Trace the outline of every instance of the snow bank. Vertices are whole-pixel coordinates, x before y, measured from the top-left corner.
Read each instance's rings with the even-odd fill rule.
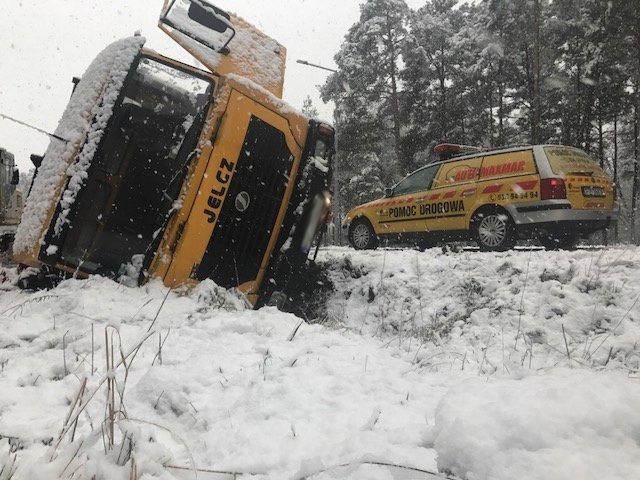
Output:
[[[426,437],[428,445],[434,445],[438,455],[438,467],[469,480],[489,479],[496,480],[565,480],[570,479],[593,480],[623,480],[640,477],[640,381],[619,373],[561,370],[521,378],[474,379],[461,383],[446,395],[437,407],[435,425]]]
[[[62,425],[85,375],[91,392],[105,376],[105,328],[114,336],[116,356],[120,337],[125,353],[151,330],[130,368],[125,389],[123,368],[108,373],[123,391],[128,420],[117,421],[116,428],[133,440],[131,450],[141,479],[194,478],[169,467],[189,467],[192,458],[198,468],[248,473],[254,479],[433,479],[426,475],[365,462],[382,462],[429,470],[449,470],[466,479],[607,479],[640,478],[640,385],[634,361],[638,346],[638,307],[633,304],[640,282],[639,248],[568,252],[516,251],[502,253],[386,251],[359,253],[337,247],[320,252],[336,287],[328,307],[339,322],[334,328],[306,324],[272,308],[250,311],[243,299],[206,281],[190,292],[169,291],[158,282],[132,289],[99,277],[65,281],[52,291],[32,293],[7,288],[0,296],[0,467],[11,464],[10,449],[17,452],[14,480],[59,478],[67,465],[82,478],[129,480],[131,460],[117,462],[122,443],[105,456],[102,438],[106,394],[101,387],[80,418],[74,444],[66,437],[49,462]],[[565,325],[569,360],[560,326]]]
[[[86,177],[90,162],[104,133],[104,129],[113,112],[113,108],[129,68],[145,42],[144,37],[133,37],[117,41],[106,48],[97,56],[88,68],[74,92],[55,132],[56,135],[69,141],[52,140],[45,154],[26,204],[14,243],[14,253],[29,252],[37,243],[44,244],[44,239],[40,238],[51,206],[60,197],[62,210],[55,226],[55,234],[60,233],[72,205]],[[69,178],[68,187],[60,194],[60,186],[65,176]],[[75,162],[69,164],[70,160],[77,155]]]
[[[104,455],[100,430],[105,414],[105,394],[102,388],[80,418],[75,444],[65,438],[53,462],[49,461],[61,427],[84,375],[88,378],[87,392],[95,388],[105,373],[104,335],[107,324],[117,326],[126,352],[145,334],[165,300],[152,329],[158,332],[144,344],[131,367],[125,390],[125,404],[130,421],[117,424],[134,439],[139,478],[181,478],[167,466],[189,467],[191,456],[199,468],[255,473],[255,479],[311,478],[343,478],[332,466],[353,463],[356,467],[365,459],[436,470],[433,450],[420,445],[428,427],[424,419],[455,380],[436,374],[426,378],[410,363],[374,339],[304,323],[289,341],[300,319],[268,307],[258,311],[247,310],[242,300],[206,281],[189,294],[168,291],[157,282],[134,290],[96,276],[86,281],[67,280],[50,292],[27,293],[14,290],[0,295],[0,455],[9,449],[8,439],[19,448],[15,480],[58,478],[76,449],[82,450],[65,473],[78,468],[79,478],[129,479],[130,465],[118,466],[118,444],[113,455]],[[362,467],[352,477],[364,480],[374,467]],[[123,370],[117,368],[114,376],[123,388]],[[160,361],[157,357],[160,335],[164,343]],[[91,361],[97,371],[91,376]]]
[[[318,258],[329,266],[336,291],[329,301],[329,314],[332,320],[354,330],[393,340],[424,365],[433,368],[505,373],[524,367],[533,370],[561,365],[621,368],[635,372],[640,370],[640,251],[637,246],[566,252],[524,250],[496,253],[469,251],[443,253],[442,249],[434,248],[421,253],[415,250],[384,250],[357,252],[349,248],[322,251]]]

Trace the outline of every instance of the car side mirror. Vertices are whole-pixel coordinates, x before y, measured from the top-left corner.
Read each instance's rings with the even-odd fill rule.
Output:
[[[391,197],[393,194],[393,188],[385,188],[384,193],[385,198]]]
[[[14,168],[11,181],[11,185],[18,185],[20,180],[19,170]]]

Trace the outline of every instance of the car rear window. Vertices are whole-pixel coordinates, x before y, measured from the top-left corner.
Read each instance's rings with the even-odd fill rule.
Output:
[[[548,159],[553,172],[558,175],[574,175],[605,176],[604,172],[590,156],[582,150],[571,147],[552,146],[543,148]]]

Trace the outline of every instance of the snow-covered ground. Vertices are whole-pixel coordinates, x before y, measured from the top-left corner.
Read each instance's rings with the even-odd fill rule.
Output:
[[[274,309],[248,310],[241,299],[206,282],[190,293],[169,291],[157,283],[134,289],[100,278],[66,281],[50,292],[25,293],[2,283],[0,287],[0,472],[0,480],[69,478],[146,479],[195,478],[192,471],[170,467],[199,468],[198,478],[234,478],[204,470],[243,473],[237,478],[274,479],[436,479],[420,470],[469,479],[640,479],[640,301],[640,248],[626,247],[571,252],[519,251],[500,253],[381,250],[363,253],[344,248],[325,249],[319,256],[335,286],[321,324],[308,324]],[[108,404],[114,408],[114,446],[109,448]],[[107,369],[105,342],[113,346],[113,368]],[[109,381],[114,380],[113,396],[106,395]],[[83,395],[78,395],[84,377],[87,381]]]

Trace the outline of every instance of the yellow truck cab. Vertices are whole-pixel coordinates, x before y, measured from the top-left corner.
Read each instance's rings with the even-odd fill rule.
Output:
[[[501,251],[511,248],[518,238],[536,238],[549,248],[571,247],[581,237],[605,228],[617,218],[614,183],[585,152],[576,148],[557,145],[522,146],[490,150],[446,144],[436,147],[436,152],[445,158],[416,170],[384,193],[385,197],[357,207],[348,212],[343,227],[347,229],[350,244],[357,249],[375,248],[380,241],[414,244],[424,248],[438,241],[460,239],[475,240],[483,250]]]
[[[282,101],[286,48],[241,19],[201,0],[166,0],[158,26],[196,58],[206,69],[192,67],[144,48],[145,39],[137,36],[115,42],[96,58],[77,85],[55,135],[65,140],[53,139],[38,169],[14,246],[14,253],[21,264],[70,275],[102,274],[116,279],[134,267],[140,270],[139,284],[156,277],[170,287],[189,286],[208,278],[223,287],[239,289],[256,306],[267,301],[272,292],[281,291],[307,257],[311,244],[329,214],[334,131],[331,126],[311,120]]]

